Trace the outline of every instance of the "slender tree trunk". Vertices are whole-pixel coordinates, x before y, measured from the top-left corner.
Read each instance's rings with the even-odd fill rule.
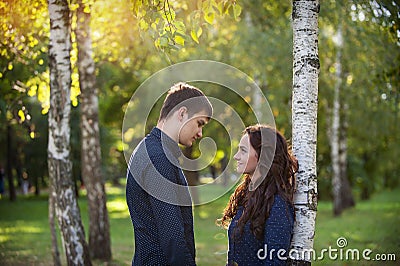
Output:
[[[318,24],[319,0],[303,1],[305,0],[293,0],[293,9],[292,13],[293,25],[293,82],[292,115],[293,153],[297,157],[299,164],[299,170],[296,179],[297,188],[295,196],[295,201],[296,219],[291,246],[291,250],[290,265],[311,265],[311,259],[310,252],[305,252],[313,248],[317,202],[316,148],[317,138],[317,116],[318,94],[318,76],[320,66],[318,52]]]
[[[341,214],[343,209],[341,193],[342,189],[342,181],[340,173],[339,148],[339,140],[340,118],[340,89],[342,85],[342,65],[341,61],[342,45],[342,33],[340,25],[336,35],[337,38],[336,43],[337,48],[335,68],[336,70],[335,75],[336,83],[335,81],[334,92],[333,106],[332,117],[332,127],[330,137],[331,150],[332,172],[333,212],[336,217]]]
[[[16,140],[14,152],[12,156],[13,160],[13,165],[16,172],[17,181],[18,187],[22,192],[23,190],[23,180],[24,182],[23,176],[23,172],[22,170],[23,164],[21,161],[20,155],[21,153],[20,142],[17,140]]]
[[[347,104],[341,104],[341,91],[343,86],[342,77],[342,55],[343,39],[342,26],[340,22],[335,40],[337,48],[336,63],[336,71],[335,75],[336,81],[334,91],[334,100],[332,116],[332,127],[330,137],[332,166],[333,172],[332,180],[333,204],[333,212],[335,216],[340,215],[344,209],[354,206],[355,204],[347,174],[347,126],[346,113],[348,109]]]
[[[348,106],[345,102],[342,109],[343,114],[340,133],[339,136],[339,157],[340,173],[342,186],[341,193],[342,205],[343,209],[349,208],[355,206],[355,203],[353,195],[351,186],[348,178],[347,171],[347,129],[348,127],[346,115],[348,110]]]
[[[40,192],[39,182],[39,178],[36,174],[34,178],[35,194],[37,196],[39,196]]]
[[[48,157],[49,176],[52,186],[52,190],[55,194],[55,211],[60,229],[67,261],[67,265],[91,265],[87,244],[85,238],[84,229],[81,221],[80,210],[75,195],[74,186],[72,176],[72,164],[70,158],[70,124],[69,126],[71,108],[70,99],[71,75],[70,53],[71,49],[70,30],[70,14],[67,0],[49,0],[48,4],[50,21],[50,34],[49,57],[50,79],[50,107],[48,117],[49,128]]]
[[[13,137],[12,129],[11,125],[7,125],[7,165],[6,170],[8,182],[9,193],[9,197],[10,201],[15,201],[16,199],[16,193],[15,188],[12,171],[13,165],[13,161],[14,153],[12,149],[12,135]]]
[[[111,245],[108,214],[106,204],[106,197],[105,188],[101,172],[101,153],[98,112],[98,90],[96,86],[95,67],[94,61],[92,57],[92,47],[90,33],[90,11],[85,12],[85,5],[79,0],[79,6],[77,10],[77,27],[76,32],[78,48],[78,59],[79,79],[81,91],[81,133],[82,137],[81,156],[81,164],[82,176],[87,190],[89,218],[89,246],[91,257],[107,261],[111,259]]]

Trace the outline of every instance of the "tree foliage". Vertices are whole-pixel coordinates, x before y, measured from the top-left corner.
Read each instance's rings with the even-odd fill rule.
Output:
[[[140,30],[149,34],[154,40],[154,45],[159,49],[167,52],[171,49],[179,49],[185,46],[185,42],[193,41],[198,44],[203,31],[203,27],[214,24],[217,16],[232,15],[236,20],[240,16],[242,8],[236,0],[199,0],[187,2],[183,1],[155,0],[131,0],[132,4],[132,9],[138,20]]]
[[[238,68],[255,79],[268,99],[275,116],[277,126],[289,139],[291,135],[291,71],[292,67],[291,1],[263,1],[259,0],[241,1],[138,1],[130,0],[102,1],[97,0],[91,4],[93,52],[96,68],[97,84],[99,89],[100,127],[104,176],[111,181],[125,175],[126,163],[122,152],[121,131],[124,112],[127,103],[137,87],[150,75],[172,63],[195,59],[209,59],[223,62]],[[321,64],[318,115],[318,141],[317,160],[320,198],[331,199],[330,178],[332,173],[327,132],[333,95],[336,49],[332,38],[339,22],[339,12],[346,25],[343,29],[345,41],[343,48],[343,92],[341,100],[350,107],[346,113],[348,122],[349,178],[357,197],[366,196],[384,187],[398,184],[395,173],[399,171],[398,161],[392,159],[398,157],[399,129],[399,41],[398,4],[394,1],[372,1],[345,0],[341,1],[321,1],[319,47]],[[1,7],[0,110],[0,142],[2,147],[6,146],[6,124],[11,123],[21,148],[22,163],[29,173],[35,168],[33,157],[26,154],[36,154],[43,159],[43,152],[36,148],[46,142],[46,115],[49,104],[48,44],[49,28],[46,1],[2,1]],[[73,112],[79,109],[79,90],[76,70],[74,71],[72,93]],[[243,114],[248,113],[248,107],[233,96],[226,95],[227,99]],[[79,145],[79,134],[73,134],[71,141],[72,145]],[[46,183],[46,173],[33,173],[28,176],[38,175]],[[4,150],[0,155],[0,159],[4,166],[7,156]],[[76,61],[77,53],[74,49],[71,54],[73,65]],[[224,138],[216,133],[216,142],[224,143]],[[210,125],[205,131],[211,134],[216,127]],[[77,132],[76,123],[72,127],[72,132]],[[254,122],[250,117],[246,123]]]

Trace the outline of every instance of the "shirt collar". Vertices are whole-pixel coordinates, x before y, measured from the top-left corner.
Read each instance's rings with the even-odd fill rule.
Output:
[[[178,143],[176,142],[165,133],[163,131],[156,127],[154,127],[150,133],[152,135],[156,137],[162,143],[163,147],[165,147],[177,158],[181,156],[182,154],[182,152],[178,145]]]

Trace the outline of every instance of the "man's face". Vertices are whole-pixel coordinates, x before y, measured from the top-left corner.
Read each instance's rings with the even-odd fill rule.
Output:
[[[186,119],[183,124],[179,132],[179,143],[185,146],[190,147],[196,139],[198,139],[202,137],[202,127],[208,123],[208,117],[206,112],[205,111],[201,111],[201,112],[195,114],[191,117]]]

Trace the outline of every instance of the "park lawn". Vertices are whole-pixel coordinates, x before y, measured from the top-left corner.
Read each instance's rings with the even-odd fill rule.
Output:
[[[328,202],[320,202],[318,210],[316,224],[316,232],[314,246],[318,256],[323,248],[329,249],[329,246],[338,249],[336,260],[330,259],[326,253],[322,261],[317,259],[313,265],[399,265],[400,257],[400,190],[399,188],[389,191],[387,190],[375,195],[368,201],[358,202],[356,207],[345,211],[341,217],[333,217],[332,212],[332,203]],[[374,256],[378,254],[395,254],[396,261],[376,261]],[[351,259],[346,261],[346,252],[350,252],[349,249],[358,249],[360,256],[360,261]],[[337,245],[337,240],[341,237],[346,239],[347,245],[340,249]],[[369,256],[371,260],[363,260],[362,253],[366,248],[372,251]],[[339,258],[341,249],[343,252],[342,260]],[[348,258],[353,258],[349,254]]]
[[[332,205],[328,202],[320,202],[318,206],[314,247],[318,258],[312,264],[319,265],[381,265],[383,262],[347,260],[338,258],[333,261],[326,252],[323,260],[319,260],[321,249],[338,248],[336,242],[339,237],[344,237],[347,241],[347,246],[342,248],[343,254],[349,249],[359,249],[360,253],[367,248],[373,250],[369,256],[373,258],[377,253],[394,253],[398,262],[400,258],[400,188],[389,191],[384,191],[373,196],[371,200],[357,203],[355,208],[345,211],[342,216],[337,218],[333,217],[331,209]],[[50,237],[47,214],[47,197],[44,195],[39,197],[29,196],[19,196],[17,202],[12,203],[5,199],[0,200],[0,265],[52,265]],[[215,225],[216,219],[220,217],[229,195],[225,195],[217,200],[194,208],[196,250],[198,265],[225,265],[227,242],[226,231]],[[133,232],[125,200],[124,187],[107,186],[108,206],[111,228],[113,261],[107,265],[129,265],[133,254]],[[82,196],[79,200],[84,227],[88,229],[86,200]],[[94,265],[106,265],[95,260]],[[386,262],[385,265],[395,265],[395,262]],[[59,246],[62,250],[60,239]]]

